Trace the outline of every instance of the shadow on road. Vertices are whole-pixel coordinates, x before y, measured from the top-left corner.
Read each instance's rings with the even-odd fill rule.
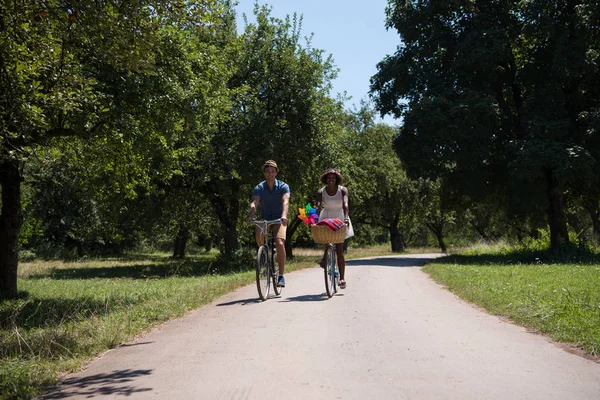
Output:
[[[119,346],[120,347],[129,347],[142,345],[154,343],[155,342],[149,341],[151,342],[146,341],[148,342],[144,342],[126,343]]]
[[[282,302],[319,302],[328,300],[327,294],[323,293],[321,294],[303,295],[299,296],[289,297],[279,300]],[[337,294],[340,295],[342,294]]]
[[[380,257],[369,259],[347,260],[345,265],[356,266],[373,266],[396,267],[422,267],[427,261],[431,261],[431,258],[406,257],[406,258],[400,256],[396,257]]]
[[[96,396],[103,395],[128,396],[134,393],[146,392],[153,390],[150,388],[136,388],[125,384],[140,376],[150,375],[152,370],[128,370],[117,371],[80,378],[69,378],[64,380],[60,386],[53,392],[41,397],[41,399],[62,399],[77,395],[83,395],[91,398]]]
[[[227,306],[239,304],[244,305],[259,303],[263,302],[257,297],[258,298],[243,299],[222,303],[217,304],[217,306]]]

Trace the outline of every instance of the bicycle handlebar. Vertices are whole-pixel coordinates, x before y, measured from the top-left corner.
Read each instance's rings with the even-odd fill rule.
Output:
[[[252,223],[257,224],[281,224],[282,222],[281,218],[277,219],[271,220],[253,220]]]

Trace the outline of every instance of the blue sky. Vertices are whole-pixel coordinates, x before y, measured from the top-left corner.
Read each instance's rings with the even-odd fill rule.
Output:
[[[369,80],[377,71],[376,64],[389,54],[393,54],[400,42],[397,32],[385,29],[385,10],[387,0],[264,0],[258,0],[259,5],[266,4],[272,6],[272,16],[282,18],[295,12],[299,15],[303,15],[302,33],[305,37],[313,33],[312,47],[325,50],[326,54],[332,54],[335,63],[340,70],[337,78],[333,83],[332,97],[345,91],[352,99],[346,102],[346,109],[358,108],[361,99],[368,99]],[[254,22],[253,11],[255,0],[238,0],[239,4],[236,8],[238,15],[238,24],[241,30],[244,25],[241,15],[246,12],[249,22]],[[382,121],[393,126],[399,122],[387,115]]]

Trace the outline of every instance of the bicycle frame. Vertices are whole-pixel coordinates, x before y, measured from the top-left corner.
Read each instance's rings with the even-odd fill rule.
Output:
[[[327,297],[331,298],[338,291],[339,281],[339,273],[337,263],[337,258],[335,250],[335,244],[330,243],[327,244],[326,259],[326,265],[324,271],[324,277]]]

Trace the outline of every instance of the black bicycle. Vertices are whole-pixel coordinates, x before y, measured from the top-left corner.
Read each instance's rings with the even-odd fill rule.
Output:
[[[272,225],[277,225],[282,223],[280,218],[275,220],[257,220],[253,221],[259,228],[263,237],[263,245],[259,247],[257,252],[256,277],[257,288],[260,299],[264,301],[268,298],[270,290],[271,282],[273,285],[274,291],[276,295],[281,295],[282,287],[277,287],[277,282],[279,278],[279,269],[276,261],[276,250],[272,230],[268,228]]]

